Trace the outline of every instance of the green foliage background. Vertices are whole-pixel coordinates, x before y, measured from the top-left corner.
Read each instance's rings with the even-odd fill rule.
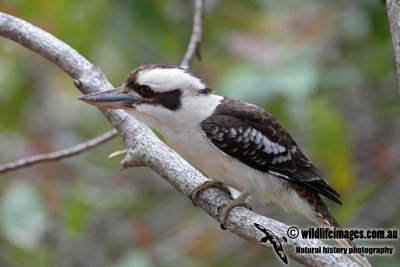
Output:
[[[332,186],[340,192],[344,205],[340,207],[327,200],[335,217],[346,228],[399,228],[400,110],[391,40],[385,7],[379,0],[354,1],[273,0],[226,1],[208,0],[201,61],[194,64],[193,69],[216,93],[255,103],[263,107],[283,123],[316,165],[320,167]],[[246,242],[228,232],[221,231],[217,223],[147,168],[136,168],[120,171],[119,158],[108,160],[107,155],[124,147],[120,138],[72,158],[3,174],[0,180],[0,266],[258,266],[277,265],[279,261],[272,252]],[[179,64],[187,47],[192,25],[192,1],[186,0],[131,0],[1,0],[0,10],[33,23],[64,41],[101,68],[115,86],[119,86],[130,71],[140,65],[152,63]],[[110,129],[110,125],[96,109],[77,100],[79,93],[68,76],[43,58],[8,40],[0,37],[0,162],[4,163],[30,155],[49,152],[68,147],[99,135]],[[283,212],[278,206],[252,204],[257,212],[304,228],[311,224],[299,214]],[[391,256],[369,256],[370,261],[378,266],[399,266],[399,253]],[[358,245],[399,247],[398,242],[376,241],[358,241]]]

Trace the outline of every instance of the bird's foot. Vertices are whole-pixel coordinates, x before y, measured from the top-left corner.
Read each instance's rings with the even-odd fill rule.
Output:
[[[190,193],[190,197],[194,206],[197,206],[197,200],[199,196],[199,194],[203,192],[205,190],[210,187],[214,187],[218,188],[223,191],[231,195],[230,191],[227,186],[222,183],[222,182],[211,181],[207,181],[197,187]]]
[[[250,210],[252,210],[252,209],[249,203],[246,202],[247,197],[248,199],[248,194],[246,193],[242,193],[239,197],[227,203],[221,205],[218,209],[220,212],[223,208],[222,220],[220,225],[221,229],[226,230],[226,223],[229,215],[233,208],[240,206],[243,206]]]

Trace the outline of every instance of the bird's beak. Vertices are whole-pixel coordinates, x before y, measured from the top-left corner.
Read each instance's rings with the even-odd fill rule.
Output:
[[[90,104],[96,106],[100,108],[109,109],[121,109],[132,108],[134,103],[139,102],[142,98],[129,94],[123,91],[121,87],[101,92],[84,95],[78,99]]]

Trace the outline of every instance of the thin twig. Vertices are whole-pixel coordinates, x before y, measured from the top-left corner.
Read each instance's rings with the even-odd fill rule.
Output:
[[[40,163],[58,160],[76,155],[84,151],[94,147],[107,141],[114,137],[119,133],[114,129],[102,135],[83,143],[76,145],[72,147],[51,153],[35,155],[30,157],[20,159],[16,161],[6,164],[0,166],[0,173],[4,173],[21,168],[26,167]]]
[[[387,11],[390,25],[393,45],[394,49],[394,53],[397,70],[397,77],[399,89],[399,95],[400,93],[400,3],[399,1],[391,0],[387,0],[386,3]]]
[[[197,54],[198,59],[201,59],[200,50],[200,46],[202,39],[202,26],[204,15],[204,0],[195,0],[195,10],[193,18],[193,27],[191,36],[190,41],[188,45],[188,47],[183,59],[180,65],[182,67],[189,67],[191,64],[193,59]]]
[[[106,117],[121,135],[128,151],[124,166],[135,165],[135,162],[139,162],[151,168],[180,192],[188,196],[197,187],[208,179],[160,140],[156,136],[150,129],[137,121],[131,116],[120,110],[101,110]],[[79,81],[78,89],[85,93],[96,92],[113,88],[112,86],[98,67],[94,66],[73,49],[50,34],[22,20],[0,12],[0,35],[7,37],[42,55],[56,64],[74,79]],[[231,211],[226,224],[227,228],[233,233],[252,243],[271,248],[271,246],[260,241],[264,235],[253,226],[255,222],[273,231],[276,236],[284,236],[289,226],[260,215],[241,207],[237,207]],[[282,244],[287,255],[293,259],[308,266],[359,266],[357,262],[352,261],[342,254],[306,254],[296,253],[296,247],[328,247],[321,240],[296,238]],[[220,223],[222,218],[219,208],[221,204],[230,201],[225,192],[215,188],[210,188],[203,192],[197,200],[199,206]]]

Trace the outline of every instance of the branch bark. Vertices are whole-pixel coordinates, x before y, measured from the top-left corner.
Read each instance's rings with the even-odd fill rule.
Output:
[[[99,145],[115,137],[119,133],[114,129],[102,135],[90,140],[72,147],[51,153],[35,155],[30,157],[20,159],[16,161],[5,164],[0,166],[0,174],[3,173],[21,168],[45,162],[54,161],[73,156],[78,154],[84,151]]]
[[[208,179],[157,138],[151,130],[121,110],[101,110],[104,115],[121,135],[128,150],[127,156],[122,163],[124,167],[135,166],[147,166],[151,168],[179,191],[189,196],[191,191]],[[73,79],[78,89],[85,94],[113,88],[100,69],[89,62],[76,51],[50,34],[20,19],[0,12],[0,35],[10,39],[40,54],[60,67]],[[253,243],[271,248],[270,244],[259,242],[264,234],[254,227],[254,223],[260,224],[272,231],[277,237],[286,236],[289,226],[282,223],[257,214],[242,207],[237,207],[231,212],[226,225],[231,232]],[[287,256],[308,266],[361,266],[341,254],[304,254],[296,253],[296,247],[316,247],[329,246],[318,240],[306,240],[295,238],[282,243]],[[217,221],[221,222],[221,214],[217,207],[231,200],[226,193],[216,188],[209,188],[198,197],[198,205]]]
[[[386,0],[386,6],[390,25],[392,40],[394,49],[395,63],[396,61],[397,76],[399,93],[400,95],[400,2],[397,0]]]
[[[183,59],[180,65],[182,67],[189,67],[194,57],[197,55],[198,59],[201,59],[200,49],[200,45],[202,40],[202,26],[204,15],[204,0],[195,0],[195,10],[193,18],[193,27],[191,36],[190,41],[188,45],[188,47]]]

